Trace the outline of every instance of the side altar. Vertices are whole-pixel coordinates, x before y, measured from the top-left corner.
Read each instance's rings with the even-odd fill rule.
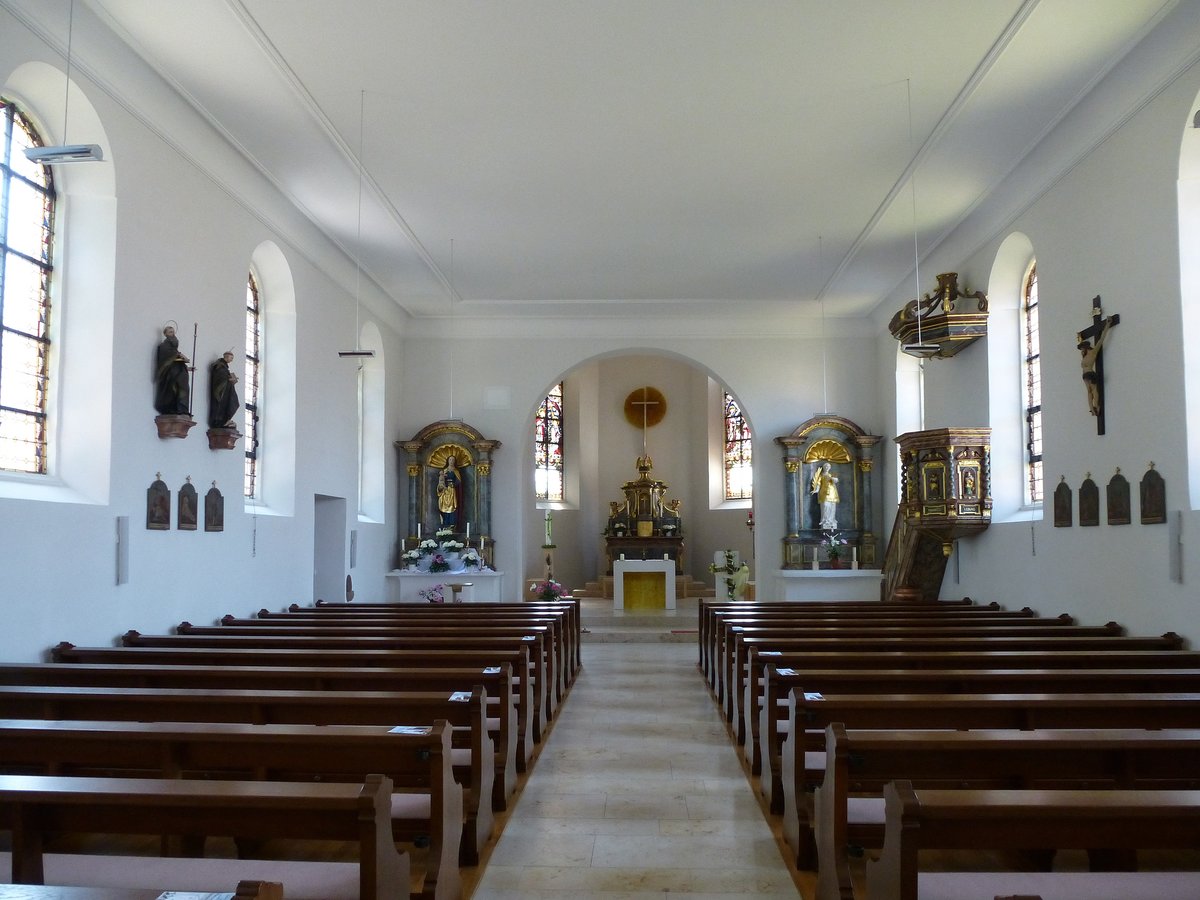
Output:
[[[492,530],[492,455],[501,445],[498,440],[488,439],[462,420],[450,419],[435,422],[422,429],[408,441],[395,441],[402,473],[407,476],[407,491],[402,478],[399,506],[401,526],[397,542],[395,566],[399,569],[448,549],[452,552],[477,553],[481,571],[493,568],[495,545]]]
[[[682,501],[665,499],[667,484],[653,477],[653,461],[647,453],[637,458],[638,477],[622,485],[625,501],[610,501],[610,513],[604,533],[607,564],[606,575],[614,575],[613,563],[620,560],[674,560],[675,574],[680,575],[685,571],[685,546],[679,509]]]

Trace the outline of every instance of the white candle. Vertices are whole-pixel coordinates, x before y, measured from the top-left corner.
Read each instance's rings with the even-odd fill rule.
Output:
[[[852,561],[857,562],[857,546],[852,547]]]
[[[625,560],[625,555],[626,554],[622,553],[620,555],[620,560],[623,561]]]
[[[420,541],[422,534],[422,526],[419,521],[417,524],[417,537]]]
[[[471,531],[471,523],[468,521],[466,529],[466,538],[468,543],[469,543]]]
[[[664,562],[669,560],[669,556],[668,552],[663,554],[663,558]]]

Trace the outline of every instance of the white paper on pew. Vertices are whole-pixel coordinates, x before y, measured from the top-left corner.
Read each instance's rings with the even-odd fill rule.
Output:
[[[526,635],[522,637],[522,641],[532,641],[536,640],[536,635]]]
[[[451,694],[448,701],[455,702],[469,702],[471,698],[470,692],[464,691],[456,691]]]
[[[780,675],[789,676],[796,675],[798,671],[793,668],[779,668],[775,671]]]
[[[744,630],[744,626],[732,626],[730,631],[736,632],[740,632]]]
[[[783,651],[775,651],[766,650],[757,652],[759,656],[781,656]]]
[[[231,893],[207,893],[168,891],[159,895],[155,900],[233,900],[235,895]]]
[[[501,671],[501,667],[497,666],[491,666],[483,668],[483,674],[499,674]]]
[[[431,734],[432,730],[431,726],[396,726],[390,729],[388,733],[411,735],[427,735]]]
[[[819,701],[824,699],[822,694],[818,692],[804,692],[804,699],[806,700]]]

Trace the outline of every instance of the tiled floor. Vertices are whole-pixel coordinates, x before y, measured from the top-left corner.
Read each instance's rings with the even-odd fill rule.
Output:
[[[586,643],[583,668],[488,859],[472,896],[478,900],[518,898],[646,898],[681,895],[693,898],[797,898],[801,895],[780,851],[777,838],[763,814],[723,722],[696,665],[697,647],[692,640],[678,643]]]

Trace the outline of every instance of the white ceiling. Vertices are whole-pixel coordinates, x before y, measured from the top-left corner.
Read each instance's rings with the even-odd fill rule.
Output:
[[[638,310],[768,309],[822,299],[833,315],[862,315],[913,275],[914,245],[923,256],[970,213],[1175,3],[1169,0],[440,0],[83,0],[245,154],[399,306],[418,317],[462,312],[626,315]],[[359,159],[364,177],[359,241]],[[69,0],[53,0],[64,24]],[[933,289],[933,272],[922,273],[923,290]]]

